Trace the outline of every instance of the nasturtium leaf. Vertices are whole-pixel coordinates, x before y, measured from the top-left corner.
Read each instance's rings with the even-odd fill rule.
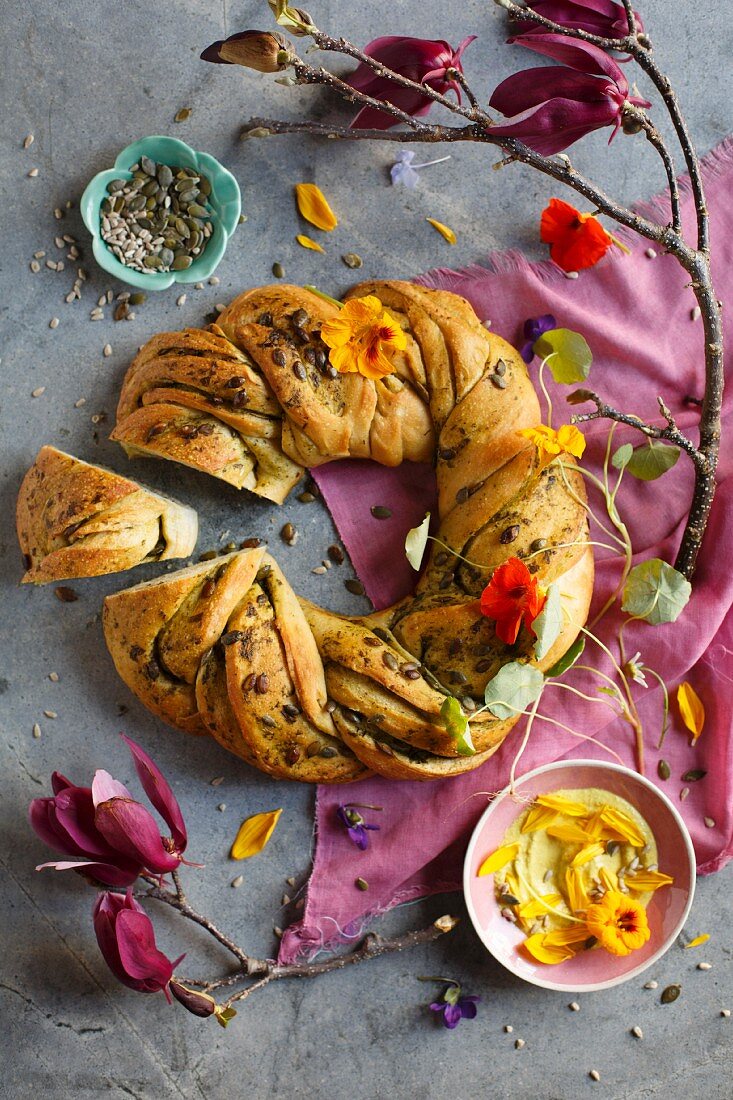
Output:
[[[428,539],[428,533],[431,513],[428,512],[421,523],[416,527],[409,530],[405,540],[405,552],[409,563],[416,572],[420,570],[424,554]]]
[[[612,457],[611,462],[614,468],[620,471],[627,467],[634,453],[634,449],[632,445],[627,443],[618,448]]]
[[[692,590],[690,582],[678,571],[660,559],[654,558],[641,563],[631,570],[624,587],[622,609],[635,617],[643,619],[654,625],[675,621],[687,604]]]
[[[540,661],[550,650],[560,634],[563,624],[562,600],[559,585],[553,582],[548,589],[545,603],[540,613],[532,622],[532,629],[536,636],[534,651],[535,658]]]
[[[585,646],[585,638],[581,635],[566,652],[545,674],[546,679],[558,677],[573,666],[583,653]]]
[[[677,688],[677,701],[681,717],[686,727],[693,735],[693,744],[699,737],[703,730],[705,719],[705,710],[702,702],[695,690],[689,682],[685,681]]]
[[[456,740],[456,749],[460,755],[475,755],[475,750],[468,725],[468,720],[456,698],[452,696],[447,696],[442,704],[440,713],[447,731]]]
[[[680,450],[675,446],[654,441],[650,442],[634,449],[631,457],[627,464],[628,472],[637,479],[645,481],[651,481],[657,479],[674,466],[679,458]]]
[[[245,820],[240,827],[230,852],[230,858],[237,860],[248,858],[260,852],[268,842],[275,828],[283,809],[278,809],[273,811],[256,814]]]
[[[557,383],[570,384],[583,381],[588,377],[592,363],[592,353],[584,337],[580,334],[564,328],[557,328],[544,333],[534,344],[533,351],[542,359],[547,359],[552,376]]]
[[[502,667],[499,671],[487,684],[484,695],[485,703],[492,714],[501,719],[509,719],[523,712],[526,706],[539,698],[544,685],[544,677],[536,667],[524,663],[510,662]]]

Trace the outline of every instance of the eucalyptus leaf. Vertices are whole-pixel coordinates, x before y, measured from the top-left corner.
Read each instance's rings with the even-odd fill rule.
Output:
[[[539,698],[544,686],[544,678],[539,669],[526,663],[510,662],[502,667],[498,673],[487,683],[484,695],[485,703],[492,714],[501,719],[513,718],[524,711],[527,706]]]
[[[562,600],[558,583],[553,583],[549,587],[544,605],[542,610],[532,623],[532,629],[536,636],[534,651],[535,658],[540,661],[550,650],[560,634],[563,624]]]
[[[535,343],[533,349],[536,355],[543,359],[548,359],[548,365],[556,383],[571,384],[584,381],[588,377],[592,363],[592,353],[584,337],[580,334],[564,328],[557,328],[544,333]]]
[[[440,713],[447,731],[456,740],[456,749],[460,755],[475,755],[475,750],[468,725],[468,720],[456,698],[452,696],[447,696],[442,704]]]
[[[428,539],[429,526],[431,514],[427,512],[421,524],[416,527],[409,530],[405,540],[405,552],[409,563],[415,571],[419,571],[421,567],[424,554]]]
[[[614,468],[620,471],[625,469],[631,460],[634,453],[634,449],[632,445],[628,443],[618,448],[612,457],[611,462]]]
[[[654,441],[650,442],[635,449],[627,464],[628,472],[637,479],[645,481],[656,480],[675,465],[680,455],[680,449],[675,446]]]
[[[569,669],[575,664],[582,654],[585,648],[585,637],[581,635],[566,652],[545,674],[546,679],[558,677]]]
[[[643,619],[654,625],[675,621],[687,604],[692,590],[690,582],[679,572],[661,559],[654,558],[635,566],[630,572],[624,587],[622,609],[635,617]]]

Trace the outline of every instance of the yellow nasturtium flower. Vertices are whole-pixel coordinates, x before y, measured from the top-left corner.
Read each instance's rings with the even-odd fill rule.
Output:
[[[541,424],[536,427],[519,430],[519,434],[534,443],[539,452],[544,464],[548,463],[560,454],[568,454],[580,459],[584,453],[586,442],[581,432],[573,425],[563,425],[556,430]]]
[[[320,337],[330,350],[329,361],[341,373],[359,373],[369,379],[376,380],[393,373],[395,369],[391,357],[394,352],[405,350],[408,339],[397,321],[385,309],[382,303],[376,296],[368,295],[364,297],[347,300],[337,316],[323,324]]]

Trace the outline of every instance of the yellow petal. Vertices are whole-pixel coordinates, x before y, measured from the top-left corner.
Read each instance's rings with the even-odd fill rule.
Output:
[[[589,905],[590,901],[580,874],[576,868],[568,867],[566,870],[565,881],[569,907],[572,913],[575,914],[580,911],[585,911]]]
[[[710,934],[704,933],[694,938],[688,943],[685,946],[686,949],[694,948],[703,944],[710,940]]]
[[[514,860],[519,850],[519,843],[513,843],[499,848],[484,860],[477,872],[477,877],[482,877],[491,874],[495,872]]]
[[[547,943],[548,935],[541,933],[537,933],[524,940],[521,946],[532,957],[542,963],[550,965],[561,963],[574,956],[574,952],[570,946]]]
[[[326,252],[321,245],[306,235],[302,234],[297,234],[295,240],[304,248],[322,253]]]
[[[600,811],[600,817],[604,824],[604,833],[611,834],[611,839],[617,839],[625,841],[635,847],[643,847],[646,841],[638,826],[628,815],[605,804]]]
[[[705,719],[705,710],[702,702],[693,687],[686,680],[677,688],[677,701],[681,717],[686,727],[693,735],[693,744],[699,737],[703,730]]]
[[[653,891],[663,886],[672,884],[674,880],[671,876],[659,872],[642,869],[633,874],[626,876],[625,881],[628,887],[639,892],[646,892]]]
[[[537,898],[533,898],[523,904],[518,908],[517,913],[522,920],[530,921],[542,916],[549,912],[563,900],[558,893],[552,893]]]
[[[254,815],[244,821],[240,827],[230,852],[230,858],[237,860],[248,858],[260,852],[268,842],[282,812],[282,808],[272,811]]]
[[[545,828],[554,822],[558,816],[557,811],[541,806],[533,806],[529,811],[521,827],[521,831],[523,834]]]
[[[611,868],[601,867],[599,870],[599,878],[601,883],[606,891],[618,891],[618,878],[616,874]]]
[[[555,810],[570,817],[582,817],[588,815],[588,808],[581,803],[571,800],[560,795],[546,794],[537,797],[536,803]]]
[[[299,211],[303,218],[323,231],[331,231],[337,226],[338,221],[320,188],[311,183],[299,183],[295,185],[296,198]]]
[[[603,837],[604,831],[604,822],[601,817],[600,811],[596,811],[585,821],[583,825],[586,835],[589,840],[599,840]]]
[[[561,449],[577,458],[582,457],[586,444],[585,438],[578,428],[573,425],[562,425],[557,431],[557,442]]]
[[[568,843],[578,843],[583,845],[595,839],[593,836],[589,836],[582,823],[574,822],[560,823],[548,825],[546,830],[548,835]]]
[[[444,224],[432,218],[425,219],[435,228],[448,243],[452,245],[455,244],[457,239],[454,231]]]
[[[589,862],[593,859],[603,854],[605,850],[603,845],[599,842],[592,842],[581,849],[575,856],[571,862],[570,866],[574,868],[581,866]]]
[[[585,943],[589,936],[588,930],[584,923],[575,923],[567,927],[555,929],[545,934],[545,946],[550,947],[576,945],[579,943]]]

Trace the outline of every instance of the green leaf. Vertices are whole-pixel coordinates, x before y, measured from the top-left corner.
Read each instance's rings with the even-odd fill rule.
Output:
[[[440,713],[447,731],[456,741],[456,749],[460,755],[474,755],[476,750],[473,744],[470,731],[468,727],[468,720],[456,698],[452,696],[447,696],[442,704]]]
[[[550,650],[560,634],[564,621],[560,588],[556,582],[549,586],[546,600],[541,612],[532,622],[532,629],[536,636],[534,651],[535,658],[540,661]]]
[[[503,666],[500,670],[487,684],[484,695],[485,703],[492,714],[501,719],[512,718],[523,712],[527,705],[539,698],[544,686],[544,677],[536,667],[525,663],[511,662]]]
[[[632,445],[628,443],[619,447],[614,454],[611,460],[613,467],[620,471],[625,469],[628,465],[634,453],[634,449]]]
[[[624,587],[622,609],[635,617],[643,619],[654,625],[675,621],[688,602],[692,590],[690,582],[678,571],[660,559],[656,558],[642,563],[631,570]]]
[[[217,1008],[215,1011],[215,1017],[222,1028],[226,1028],[231,1019],[237,1016],[237,1011],[232,1007],[227,1008]]]
[[[428,539],[428,532],[431,513],[427,512],[421,524],[416,527],[409,530],[405,540],[405,552],[409,563],[416,572],[420,570],[424,554]]]
[[[561,675],[573,666],[581,656],[585,648],[585,637],[581,635],[566,652],[545,674],[546,679],[557,677]]]
[[[650,442],[635,449],[628,464],[628,472],[638,480],[651,481],[657,479],[674,466],[678,460],[680,453],[680,449],[674,446],[654,441]]]
[[[533,350],[541,359],[548,359],[548,365],[556,383],[570,384],[583,381],[588,377],[592,363],[592,353],[584,337],[580,334],[564,328],[558,328],[546,332],[535,342]]]

